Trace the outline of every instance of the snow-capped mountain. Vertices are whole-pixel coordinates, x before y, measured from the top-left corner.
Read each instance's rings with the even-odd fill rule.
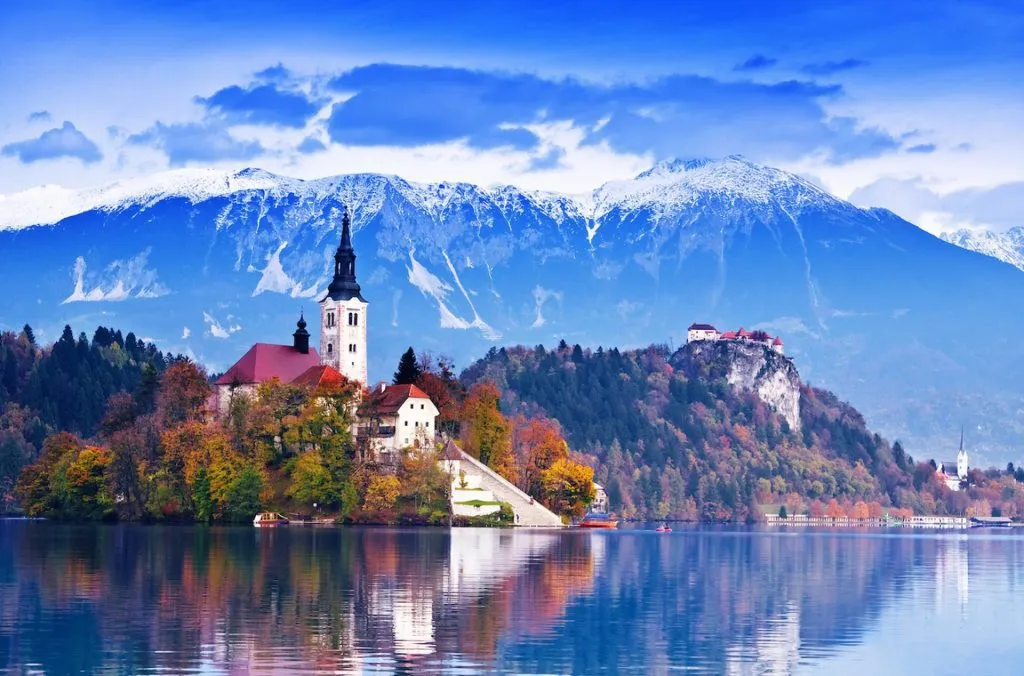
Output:
[[[806,380],[833,389],[864,411],[875,429],[903,440],[912,454],[929,457],[951,447],[961,423],[978,429],[968,442],[1000,459],[1024,427],[1016,366],[1024,353],[1024,344],[1014,339],[1024,328],[1024,277],[1015,269],[948,244],[882,209],[859,209],[792,174],[735,158],[661,163],[631,180],[611,182],[583,196],[454,183],[418,184],[393,176],[355,173],[305,182],[250,169],[234,173],[187,169],[81,192],[48,187],[0,198],[0,283],[13,290],[0,310],[0,328],[31,323],[43,340],[55,338],[68,321],[76,331],[92,331],[98,323],[134,330],[168,350],[190,352],[216,370],[225,368],[254,341],[288,342],[300,309],[315,316],[318,297],[327,284],[344,206],[352,212],[358,276],[369,305],[370,378],[387,377],[405,347],[448,353],[464,366],[493,345],[567,342],[624,347],[685,340],[686,327],[694,320],[779,333]]]
[[[1015,227],[1005,232],[977,231],[963,229],[952,232],[944,232],[939,236],[944,240],[962,248],[992,257],[1024,271],[1024,227]]]

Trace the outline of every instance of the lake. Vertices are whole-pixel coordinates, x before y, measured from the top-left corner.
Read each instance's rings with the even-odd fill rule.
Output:
[[[0,520],[0,665],[15,673],[395,673],[400,674],[551,673],[868,674],[1019,674],[1024,668],[1024,537],[998,532],[955,533],[751,530],[695,527],[667,534],[627,529],[610,532],[287,527],[279,529],[69,525]]]

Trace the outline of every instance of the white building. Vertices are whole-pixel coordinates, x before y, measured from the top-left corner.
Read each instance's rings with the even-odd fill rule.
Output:
[[[694,323],[689,326],[687,333],[687,342],[703,340],[718,340],[720,335],[717,329],[710,324]]]
[[[784,346],[781,338],[772,336],[761,330],[749,331],[741,327],[738,331],[730,331],[720,332],[712,325],[708,324],[694,323],[687,329],[687,342],[704,341],[733,341],[753,343],[762,345],[781,355],[784,355]]]
[[[360,405],[357,438],[367,441],[377,459],[387,460],[396,458],[399,451],[405,448],[429,447],[434,441],[436,434],[436,420],[440,412],[426,393],[414,385],[382,385]]]
[[[938,464],[938,472],[940,476],[949,488],[954,491],[960,491],[961,485],[967,481],[969,468],[968,459],[968,455],[963,445],[963,428],[961,434],[960,447],[955,461],[944,461]]]
[[[595,497],[590,506],[589,511],[596,514],[603,514],[608,512],[608,496],[603,486],[594,482],[595,493]]]
[[[341,241],[336,253],[334,275],[326,296],[320,301],[321,317],[320,355],[323,364],[332,366],[350,380],[367,385],[367,301],[362,297],[360,286],[356,280],[355,267],[356,256],[351,243],[350,218],[346,208],[343,217]]]

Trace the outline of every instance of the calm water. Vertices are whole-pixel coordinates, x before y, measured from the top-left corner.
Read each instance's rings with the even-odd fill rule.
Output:
[[[533,532],[477,529],[425,530],[284,528],[279,530],[88,526],[0,521],[0,665],[15,673],[459,673],[560,673],[871,674],[1021,674],[1024,668],[1024,537],[990,533],[954,534],[681,530],[665,535],[648,532]]]

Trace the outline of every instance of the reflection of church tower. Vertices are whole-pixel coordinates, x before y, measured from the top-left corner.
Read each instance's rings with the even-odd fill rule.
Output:
[[[322,363],[334,367],[350,380],[367,384],[367,332],[366,319],[368,302],[362,297],[360,287],[356,280],[355,267],[355,254],[351,243],[350,218],[346,208],[343,215],[341,241],[335,256],[334,275],[326,296],[320,301],[321,311],[321,338],[320,353]]]

